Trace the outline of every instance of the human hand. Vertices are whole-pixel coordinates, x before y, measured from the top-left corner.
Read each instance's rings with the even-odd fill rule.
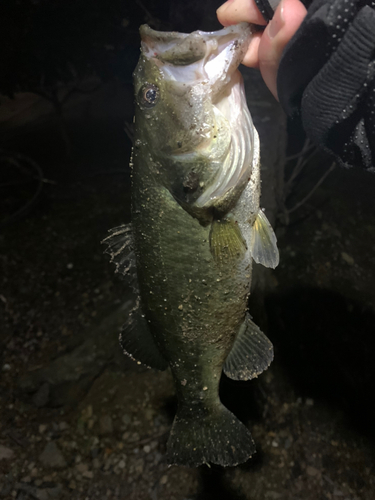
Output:
[[[268,24],[264,30],[254,34],[248,50],[243,60],[243,64],[250,67],[259,68],[266,84],[277,100],[277,74],[280,61],[284,48],[297,30],[305,17],[307,11],[303,4],[298,0],[282,0],[276,10],[273,18]],[[224,26],[228,26],[242,22],[247,22],[263,26],[267,24],[264,19],[253,0],[229,0],[217,10],[218,21]]]

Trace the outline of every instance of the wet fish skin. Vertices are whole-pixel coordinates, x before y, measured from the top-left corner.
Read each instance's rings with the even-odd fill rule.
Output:
[[[259,140],[247,108],[241,77],[236,69],[249,43],[250,31],[246,24],[212,33],[196,32],[190,35],[155,32],[147,27],[141,27],[142,51],[134,76],[136,103],[132,182],[132,240],[122,246],[134,248],[142,312],[123,331],[122,344],[127,353],[151,366],[162,369],[169,365],[175,382],[178,401],[178,409],[168,443],[168,456],[171,463],[196,466],[206,462],[227,466],[245,462],[256,450],[248,429],[221,404],[219,397],[219,384],[222,370],[235,379],[249,379],[267,368],[273,357],[272,346],[247,315],[247,301],[250,289],[252,258],[272,267],[277,264],[278,257],[273,233],[259,208],[260,185]],[[109,250],[115,262],[119,255],[114,238],[109,237]],[[207,76],[207,63],[224,52],[224,56]],[[228,106],[234,108],[233,103],[237,103],[237,109],[229,110],[238,116],[237,129],[228,117]],[[261,230],[253,231],[258,224]]]

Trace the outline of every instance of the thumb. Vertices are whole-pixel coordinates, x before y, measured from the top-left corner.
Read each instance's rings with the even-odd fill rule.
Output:
[[[273,18],[267,26],[261,39],[259,45],[258,53],[259,59],[259,68],[266,84],[277,100],[277,73],[281,57],[285,47],[299,27],[303,20],[307,11],[303,4],[298,0],[282,0],[277,9]]]

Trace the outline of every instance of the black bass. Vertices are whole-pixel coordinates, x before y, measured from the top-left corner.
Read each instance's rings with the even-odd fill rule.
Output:
[[[250,432],[236,417],[223,406],[219,398],[219,383],[222,371],[233,380],[250,380],[267,368],[273,359],[272,344],[253,322],[247,311],[253,261],[275,268],[279,260],[275,234],[259,206],[260,188],[259,139],[247,107],[242,78],[238,68],[252,36],[249,24],[241,24],[213,32],[195,32],[188,34],[155,31],[145,25],[141,27],[142,51],[134,76],[136,108],[135,117],[135,138],[132,162],[132,224],[113,229],[105,241],[118,271],[129,275],[138,294],[137,306],[124,326],[120,339],[124,351],[137,361],[153,368],[164,370],[169,366],[174,378],[178,400],[178,408],[167,445],[169,463],[196,466],[209,463],[231,466],[244,462],[254,454],[255,448]]]

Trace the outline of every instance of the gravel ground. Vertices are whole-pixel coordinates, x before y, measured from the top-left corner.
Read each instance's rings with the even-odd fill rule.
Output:
[[[375,177],[361,172],[335,170],[304,207],[297,213],[289,226],[278,228],[281,264],[273,276],[273,286],[266,298],[267,318],[260,321],[275,345],[275,360],[270,369],[258,379],[244,384],[223,379],[221,391],[223,402],[249,426],[259,451],[249,462],[236,468],[202,467],[195,469],[168,467],[164,460],[166,442],[175,410],[174,392],[170,372],[159,373],[141,368],[121,354],[117,341],[118,330],[132,302],[126,284],[116,277],[99,243],[108,229],[129,220],[129,172],[90,176],[90,171],[115,170],[128,162],[129,146],[120,151],[114,146],[122,141],[103,120],[79,138],[82,148],[73,161],[67,162],[55,152],[60,146],[52,131],[43,128],[14,137],[14,144],[24,144],[24,152],[40,151],[47,138],[51,147],[38,159],[46,177],[57,184],[46,184],[36,206],[24,217],[3,228],[0,237],[0,308],[2,313],[0,339],[0,499],[80,499],[195,500],[218,499],[247,500],[314,500],[318,499],[373,500],[375,488],[373,386],[375,379],[373,359],[374,345],[375,207],[373,203]],[[20,190],[3,199],[7,213],[29,192]],[[315,174],[306,175],[299,189],[302,194],[316,182]]]

